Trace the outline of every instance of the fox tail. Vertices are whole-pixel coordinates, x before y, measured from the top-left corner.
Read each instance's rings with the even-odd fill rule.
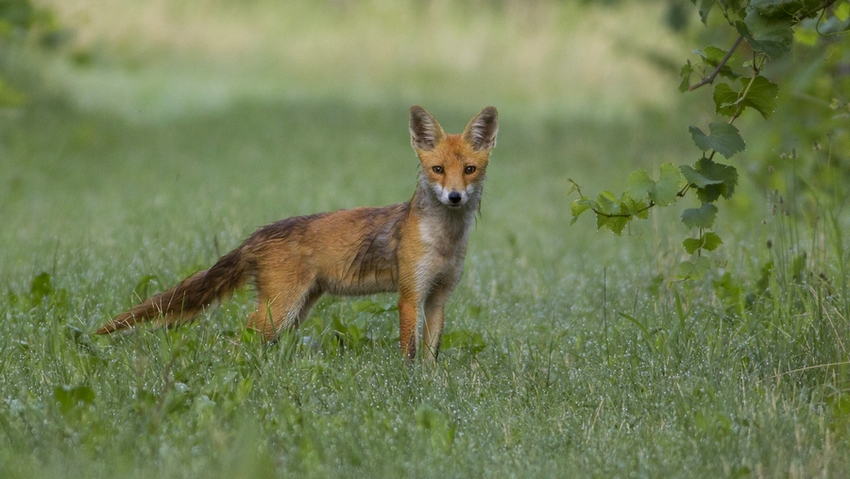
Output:
[[[202,311],[205,307],[243,285],[249,276],[249,264],[245,259],[241,248],[237,248],[219,259],[210,269],[193,274],[172,288],[148,299],[115,317],[95,332],[99,334],[106,334],[134,326],[140,323],[156,320],[167,326],[175,325],[191,319]]]

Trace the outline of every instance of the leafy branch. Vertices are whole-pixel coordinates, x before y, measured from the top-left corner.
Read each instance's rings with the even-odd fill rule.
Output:
[[[688,90],[693,91],[707,84],[712,84],[717,75],[721,72],[743,39],[743,36],[738,36],[734,43],[723,58],[718,63],[716,67],[710,75],[693,85],[689,86]]]
[[[715,0],[693,0],[705,24],[712,8],[717,8],[737,35],[733,44],[726,50],[712,46],[694,52],[701,58],[693,64],[689,59],[681,70],[680,92],[689,92],[713,83],[720,77],[725,80],[715,85],[712,96],[716,114],[728,119],[708,124],[708,134],[695,125],[689,127],[694,144],[702,153],[693,164],[676,166],[670,163],[661,164],[657,180],[653,180],[645,170],[634,171],[628,177],[624,191],[619,194],[604,190],[594,198],[585,195],[578,183],[570,179],[570,192],[578,194],[571,207],[573,225],[583,213],[590,211],[595,214],[597,229],[607,228],[619,236],[634,218],[647,219],[651,208],[670,206],[691,193],[700,202],[698,207],[683,209],[681,222],[697,235],[685,238],[682,244],[687,253],[695,256],[694,261],[681,262],[678,275],[682,278],[697,278],[710,268],[702,252],[715,250],[724,242],[713,230],[718,210],[719,198],[729,199],[733,196],[738,182],[738,168],[714,160],[717,153],[728,159],[745,150],[746,144],[734,122],[748,109],[756,110],[765,120],[774,112],[779,86],[761,75],[765,65],[790,51],[794,36],[794,28],[804,19],[818,17],[817,30],[826,16],[831,33],[847,31],[850,27],[850,2],[842,2],[838,8],[832,8],[836,1],[790,0],[732,0],[719,2]],[[754,54],[752,60],[743,63],[741,73],[729,65],[735,53],[745,40]],[[691,85],[691,77],[700,71],[711,71]]]

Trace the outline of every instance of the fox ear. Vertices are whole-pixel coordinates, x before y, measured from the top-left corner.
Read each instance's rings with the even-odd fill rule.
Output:
[[[445,135],[441,127],[434,117],[423,108],[417,105],[413,105],[410,110],[410,121],[409,126],[411,137],[411,143],[414,149],[421,150],[431,150]]]
[[[469,121],[462,135],[465,141],[471,145],[476,150],[488,150],[495,147],[498,128],[498,113],[495,107],[490,106],[485,108]]]

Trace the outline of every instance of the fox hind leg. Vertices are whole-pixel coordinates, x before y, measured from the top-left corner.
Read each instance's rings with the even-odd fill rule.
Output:
[[[297,328],[307,316],[310,309],[320,297],[322,293],[316,286],[312,279],[305,281],[300,277],[277,277],[273,278],[258,278],[257,285],[258,294],[256,311],[249,317],[247,327],[258,331],[266,341],[275,341],[282,330]],[[278,285],[273,289],[267,285]]]

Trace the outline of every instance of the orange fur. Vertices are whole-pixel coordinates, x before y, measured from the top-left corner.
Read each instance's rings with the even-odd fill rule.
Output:
[[[444,323],[444,307],[460,278],[467,247],[467,235],[480,205],[482,186],[491,150],[494,146],[498,127],[497,110],[490,106],[472,118],[461,135],[446,135],[433,117],[421,107],[413,106],[410,112],[411,143],[420,161],[419,181],[411,201],[379,208],[359,208],[285,219],[257,230],[237,248],[220,258],[210,269],[193,274],[174,287],[120,314],[96,331],[104,335],[145,321],[160,320],[169,326],[191,319],[209,305],[251,280],[257,291],[257,308],[248,320],[248,326],[258,331],[269,341],[274,341],[282,330],[296,328],[322,294],[357,295],[399,291],[400,344],[403,355],[412,360],[419,346],[418,321],[420,308],[424,310],[423,336],[428,359],[436,359]]]

